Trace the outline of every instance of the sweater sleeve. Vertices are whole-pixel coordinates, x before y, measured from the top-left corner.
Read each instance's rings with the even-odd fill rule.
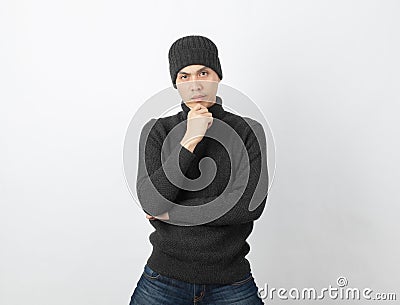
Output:
[[[162,163],[161,155],[165,132],[159,120],[152,119],[145,124],[140,134],[139,145],[138,171],[137,175],[136,188],[138,199],[143,209],[147,214],[155,216],[162,214],[173,207],[180,188],[173,184],[170,180],[175,181],[181,185],[184,178],[184,176],[192,161],[196,158],[195,154],[190,151],[180,144],[176,145],[165,159],[165,163]],[[166,176],[165,171],[168,171],[168,175],[171,179]],[[176,161],[178,156],[179,163]]]
[[[218,218],[205,224],[210,226],[233,225],[254,221],[260,217],[265,207],[268,193],[268,175],[266,151],[266,140],[264,131],[262,125],[257,122],[249,131],[244,143],[245,145],[249,160],[249,163],[241,162],[237,170],[231,187],[219,196],[214,196],[191,199],[184,200],[178,203],[183,205],[194,206],[199,206],[218,198],[218,202],[222,203],[236,201],[232,208]],[[181,209],[172,208],[169,212],[170,219],[177,220],[181,222],[189,223],[188,214]],[[260,184],[255,201],[257,206],[254,210],[250,211],[249,206],[258,183]],[[250,166],[249,171],[244,170],[246,166]],[[245,190],[240,197],[240,189]],[[195,217],[195,213],[190,216]],[[247,171],[249,175],[247,180]],[[195,219],[190,220],[195,222]]]

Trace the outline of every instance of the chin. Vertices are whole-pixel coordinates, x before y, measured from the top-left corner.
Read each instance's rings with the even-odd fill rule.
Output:
[[[201,101],[189,101],[191,102],[187,102],[188,106],[192,108],[193,107],[197,104],[201,104],[203,106],[208,108],[212,106],[215,102]]]

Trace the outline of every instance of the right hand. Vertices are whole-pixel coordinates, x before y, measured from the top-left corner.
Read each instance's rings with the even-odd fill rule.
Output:
[[[146,218],[150,220],[155,220],[156,218],[154,216],[147,214],[146,213]]]
[[[157,219],[165,220],[169,220],[169,215],[168,211],[162,214],[157,216],[153,216],[148,214],[146,214],[146,218],[150,220],[159,220]]]
[[[188,113],[187,126],[186,132],[184,137],[180,143],[186,144],[190,143],[195,145],[199,143],[203,138],[207,129],[212,125],[213,120],[212,113],[209,112],[207,107],[200,104],[196,104]]]

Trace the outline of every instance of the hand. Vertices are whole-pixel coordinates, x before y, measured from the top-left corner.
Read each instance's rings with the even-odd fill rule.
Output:
[[[169,216],[168,211],[160,215],[156,216],[154,216],[146,214],[146,218],[150,220],[155,220],[159,219],[164,220],[169,220]]]
[[[181,142],[182,145],[197,145],[203,138],[207,129],[212,125],[213,120],[212,113],[209,112],[207,107],[200,104],[196,104],[188,113],[187,126],[186,132]]]

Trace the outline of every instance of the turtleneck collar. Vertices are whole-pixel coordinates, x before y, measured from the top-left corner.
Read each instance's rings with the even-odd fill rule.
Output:
[[[211,112],[213,117],[221,119],[225,114],[225,111],[222,106],[222,99],[218,96],[216,96],[216,101],[213,105],[208,108],[208,111]],[[182,114],[183,117],[186,121],[188,113],[191,109],[191,108],[186,105],[182,100],[181,102],[181,106],[183,111]]]

